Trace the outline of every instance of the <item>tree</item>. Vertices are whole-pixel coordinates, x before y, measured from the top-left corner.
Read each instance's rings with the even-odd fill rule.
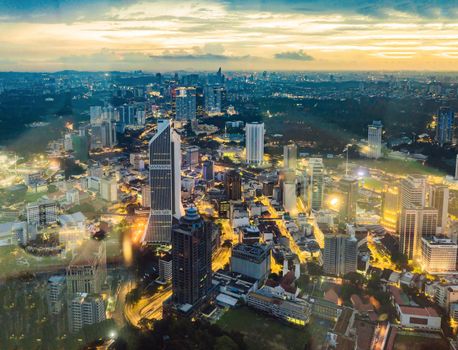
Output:
[[[217,338],[215,346],[217,350],[235,350],[239,349],[239,347],[229,336],[225,335],[222,336],[218,338]]]
[[[343,278],[352,284],[359,287],[360,286],[362,285],[365,280],[364,276],[356,272],[348,272]]]
[[[396,251],[392,253],[392,262],[400,269],[407,269],[408,267],[408,257],[404,254],[398,251]]]
[[[323,275],[323,267],[314,262],[308,262],[307,265],[307,270],[309,274],[310,275],[314,276],[318,276]]]

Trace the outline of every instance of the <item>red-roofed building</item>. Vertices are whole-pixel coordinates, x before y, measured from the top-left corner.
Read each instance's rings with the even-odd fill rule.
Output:
[[[335,304],[340,305],[341,303],[341,302],[337,293],[334,288],[329,288],[324,294],[324,299]]]
[[[400,323],[402,327],[418,329],[433,331],[441,331],[441,318],[439,314],[433,308],[429,307],[423,308],[424,307],[408,306],[404,306],[396,305],[396,309],[399,317]]]
[[[350,299],[353,306],[359,313],[366,314],[372,311],[373,311],[373,307],[369,302],[368,298],[364,298],[364,299],[359,296],[355,294],[353,294]]]

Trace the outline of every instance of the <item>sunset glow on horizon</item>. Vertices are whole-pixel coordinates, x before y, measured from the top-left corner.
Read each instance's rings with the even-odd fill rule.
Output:
[[[224,64],[225,68],[231,70],[243,69],[252,70],[274,69],[279,70],[420,70],[457,71],[458,47],[458,22],[455,8],[447,7],[447,2],[421,6],[408,1],[400,2],[396,8],[377,2],[366,1],[353,1],[340,7],[329,1],[318,4],[311,2],[263,1],[248,5],[236,2],[220,1],[177,2],[171,7],[169,2],[101,1],[89,2],[63,1],[35,3],[26,1],[21,8],[9,1],[1,5],[0,28],[2,35],[0,50],[0,70],[54,71],[63,69],[104,70],[142,69],[147,70],[199,70]]]

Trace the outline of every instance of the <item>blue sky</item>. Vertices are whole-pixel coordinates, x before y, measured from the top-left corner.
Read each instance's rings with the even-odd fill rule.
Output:
[[[142,69],[151,71],[184,69],[193,70],[212,70],[221,64],[227,69],[282,70],[457,70],[458,54],[458,1],[340,1],[334,0],[312,1],[198,1],[66,0],[1,0],[0,5],[0,70],[50,71],[64,69],[106,70],[113,69]]]

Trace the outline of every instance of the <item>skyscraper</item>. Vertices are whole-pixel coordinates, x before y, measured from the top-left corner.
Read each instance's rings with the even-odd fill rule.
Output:
[[[383,127],[381,121],[373,121],[373,123],[368,126],[368,145],[369,149],[367,154],[369,158],[373,158],[377,159],[381,157],[381,151],[382,133],[382,129]]]
[[[418,206],[423,207],[426,203],[426,178],[421,175],[410,175],[401,181],[401,197],[400,203],[402,208],[409,208],[412,206]]]
[[[134,105],[130,104],[125,104],[121,106],[120,106],[118,110],[119,114],[119,118],[123,128],[127,126],[131,126],[135,124],[135,118],[137,110],[137,109]]]
[[[434,184],[430,186],[430,207],[437,209],[438,213],[438,233],[445,234],[447,229],[448,213],[449,191],[448,186],[441,184]]]
[[[240,200],[242,197],[242,181],[241,176],[239,172],[235,170],[232,170],[225,173],[225,190],[226,196],[228,200]]]
[[[358,194],[358,179],[348,176],[344,176],[339,183],[339,189],[342,196],[342,200],[343,202],[340,207],[339,214],[340,218],[346,222],[353,223],[356,219],[356,214]]]
[[[297,208],[297,197],[296,184],[294,180],[293,181],[285,180],[283,183],[283,189],[282,187],[283,192],[282,199],[283,205],[285,212],[288,212],[292,217],[296,217],[298,213]]]
[[[191,120],[196,119],[196,89],[193,87],[180,87],[175,90],[176,94],[175,99],[175,115],[177,120]]]
[[[212,160],[206,160],[203,162],[202,173],[202,178],[206,181],[210,181],[214,180],[214,164]]]
[[[400,198],[399,187],[395,185],[386,185],[382,192],[382,203],[381,212],[382,216],[381,221],[382,225],[388,230],[393,232],[397,230],[397,226],[399,217],[400,205]]]
[[[324,167],[322,158],[309,158],[308,165],[307,174],[309,178],[308,195],[308,205],[309,209],[314,210],[321,210],[323,202],[324,186]]]
[[[452,109],[448,107],[441,107],[437,113],[436,124],[436,134],[435,139],[441,147],[445,144],[451,143],[453,139],[454,129],[454,117],[455,119],[454,113]]]
[[[410,259],[420,259],[421,255],[421,239],[425,236],[432,236],[436,235],[438,219],[438,213],[437,209],[431,208],[424,208],[417,206],[419,207],[402,208],[400,216],[399,232],[400,234],[400,251]]]
[[[205,86],[204,91],[204,104],[205,112],[210,115],[214,115],[221,114],[224,109],[225,91],[224,87],[216,85],[218,86]]]
[[[84,135],[79,134],[79,135],[74,134],[72,136],[73,154],[75,158],[76,159],[82,162],[86,162],[88,160],[89,156],[89,144],[87,135],[82,134]]]
[[[197,165],[198,167],[199,163],[199,147],[195,146],[190,146],[186,148],[185,159],[186,165],[189,169],[194,170]]]
[[[358,256],[357,241],[354,236],[347,234],[326,234],[324,238],[324,250],[323,267],[325,273],[338,276],[342,276],[350,272],[355,272],[357,268],[357,258]]]
[[[284,168],[287,168],[295,170],[297,167],[297,146],[294,144],[284,145],[283,150]]]
[[[102,198],[103,199],[109,202],[117,202],[118,198],[118,193],[117,182],[115,178],[113,177],[102,177],[100,180],[100,194]]]
[[[156,133],[149,142],[149,156],[150,160],[149,171],[149,183],[151,190],[150,213],[146,230],[143,239],[144,242],[170,243],[172,223],[173,217],[179,218],[182,212],[181,193],[181,162],[180,137],[172,127],[170,119],[162,119],[158,121]]]
[[[264,152],[264,123],[252,122],[254,123],[247,123],[245,128],[246,138],[246,162],[249,164],[260,164],[263,162]]]
[[[458,154],[456,155],[455,168],[455,172],[454,179],[457,180],[458,180]]]
[[[211,278],[212,274],[211,265],[211,234],[210,223],[203,220],[199,215],[195,207],[191,207],[186,210],[186,214],[180,218],[179,224],[173,227],[172,234],[172,286],[173,294],[172,298],[175,304],[188,304],[193,305],[206,296],[211,288]]]

